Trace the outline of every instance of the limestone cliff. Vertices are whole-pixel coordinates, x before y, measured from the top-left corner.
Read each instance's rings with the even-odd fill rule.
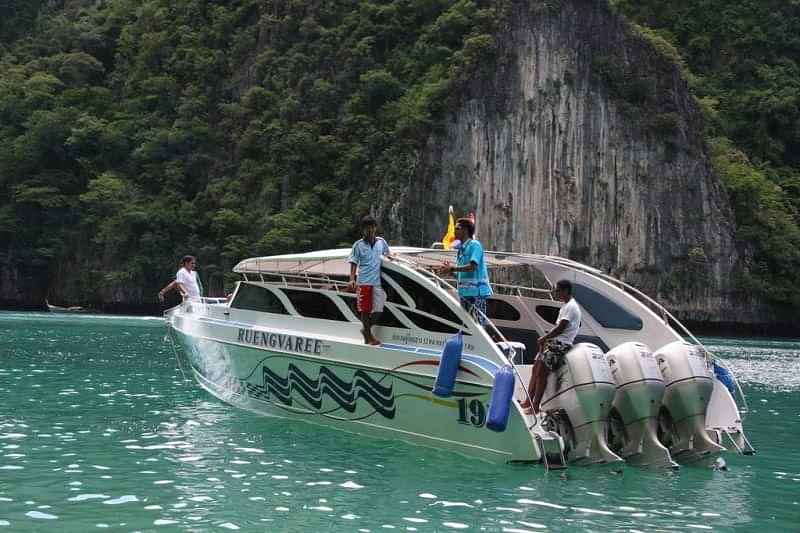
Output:
[[[702,138],[703,120],[678,66],[658,52],[651,43],[609,10],[604,1],[570,0],[549,8],[541,2],[515,2],[505,27],[497,37],[497,67],[491,76],[479,75],[465,89],[443,132],[431,137],[408,193],[400,202],[399,218],[407,241],[420,242],[443,231],[448,203],[477,210],[478,236],[488,249],[531,252],[564,256],[601,268],[660,298],[685,319],[708,321],[758,321],[746,311],[732,311],[731,282],[739,258],[734,243],[734,222],[724,189],[712,172]],[[617,83],[608,83],[610,67]]]

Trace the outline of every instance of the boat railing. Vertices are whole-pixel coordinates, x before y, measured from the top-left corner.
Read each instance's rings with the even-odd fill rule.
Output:
[[[184,302],[198,303],[203,304],[214,305],[221,304],[225,304],[229,301],[226,297],[185,297]]]
[[[549,300],[554,300],[551,289],[545,289],[509,284],[490,282],[490,285],[495,293],[520,297],[539,298]],[[457,281],[455,278],[445,278],[450,284],[455,285]]]
[[[202,303],[209,304],[226,304],[228,301],[228,299],[224,297],[202,297],[201,299]]]
[[[524,293],[529,293],[533,295],[533,297],[542,297],[542,299],[553,300],[552,293],[552,289],[543,289],[509,284],[495,283],[491,283],[491,286],[495,289],[501,289],[516,293],[512,295],[523,297],[527,295]]]
[[[257,281],[265,283],[281,285],[286,287],[333,290],[337,292],[349,292],[349,283],[343,280],[330,277],[329,275],[321,274],[275,272],[275,273],[266,273],[251,274],[243,273],[245,281]],[[253,275],[258,277],[252,280]]]
[[[185,297],[179,305],[180,308],[185,312],[189,312],[196,314],[207,315],[211,313],[211,306],[218,306],[222,305],[227,306],[229,302],[227,298],[209,297]]]
[[[440,276],[433,271],[431,265],[424,265],[413,261],[403,256],[394,256],[392,261],[406,266],[424,276],[428,281],[441,288],[452,291],[457,291],[456,286],[449,281],[451,281]]]

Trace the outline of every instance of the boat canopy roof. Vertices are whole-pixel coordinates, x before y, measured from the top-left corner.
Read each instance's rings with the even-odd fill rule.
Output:
[[[338,276],[349,276],[350,266],[348,260],[351,248],[340,248],[303,253],[249,258],[242,261],[235,266],[233,271],[242,274],[308,274]],[[558,265],[567,269],[575,269],[590,272],[600,272],[593,268],[567,259],[552,256],[506,252],[497,252],[487,251],[484,258],[488,269],[505,267],[524,266]],[[417,267],[433,267],[446,262],[455,262],[456,251],[397,246],[391,248],[392,253],[403,261]]]
[[[350,268],[348,260],[351,252],[351,248],[340,248],[302,253],[250,258],[243,260],[233,268],[234,272],[242,274],[309,274],[339,276],[349,276]],[[392,254],[402,254],[425,250],[421,248],[403,247],[392,247]]]

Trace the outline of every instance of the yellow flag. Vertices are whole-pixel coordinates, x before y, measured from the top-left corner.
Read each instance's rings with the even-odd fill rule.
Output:
[[[450,249],[455,238],[455,223],[453,211],[453,207],[449,205],[449,218],[447,231],[445,235],[442,239],[444,249]]]

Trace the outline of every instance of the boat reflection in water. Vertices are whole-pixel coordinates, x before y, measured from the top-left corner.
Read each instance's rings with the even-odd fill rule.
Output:
[[[375,329],[381,346],[364,345],[354,294],[348,292],[349,249],[246,259],[233,269],[243,276],[230,300],[190,299],[165,313],[171,337],[186,357],[200,386],[226,402],[265,414],[297,419],[381,438],[394,438],[500,462],[533,461],[554,469],[572,464],[632,464],[674,468],[679,463],[711,463],[728,447],[747,454],[754,452],[743,433],[739,406],[747,405],[731,372],[658,304],[636,290],[588,266],[557,257],[510,253],[486,253],[495,295],[489,299],[487,330],[460,306],[452,281],[435,276],[434,268],[455,258],[451,251],[395,247],[396,259],[383,259],[381,278],[388,299]],[[538,337],[553,328],[561,305],[549,292],[559,279],[569,279],[584,316],[579,335],[563,366],[551,374],[539,415],[526,414],[517,403],[525,399]]]

